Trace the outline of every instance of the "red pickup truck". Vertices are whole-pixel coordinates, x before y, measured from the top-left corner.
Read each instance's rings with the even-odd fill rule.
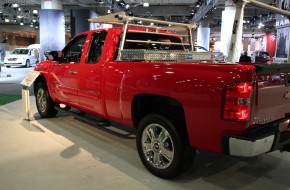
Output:
[[[243,65],[239,63],[226,63],[219,59],[219,55],[208,52],[195,52],[189,48],[194,46],[187,40],[183,41],[184,38],[190,36],[183,33],[171,32],[174,28],[184,27],[191,29],[194,25],[177,23],[175,27],[172,22],[170,27],[138,26],[129,23],[133,18],[115,14],[113,19],[106,16],[99,18],[103,20],[116,19],[125,24],[122,29],[117,27],[84,32],[74,37],[58,55],[48,60],[38,63],[34,69],[41,73],[34,83],[34,88],[38,112],[43,117],[53,117],[57,115],[60,103],[82,111],[111,121],[115,121],[137,129],[136,139],[137,147],[140,158],[147,169],[154,174],[163,178],[173,177],[188,169],[193,160],[196,148],[235,156],[250,157],[276,150],[290,151],[290,64],[283,64]],[[158,23],[166,23],[161,21],[154,21]]]

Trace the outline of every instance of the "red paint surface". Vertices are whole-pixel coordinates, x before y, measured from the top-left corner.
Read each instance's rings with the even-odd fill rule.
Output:
[[[120,29],[109,29],[102,55],[100,61],[95,67],[92,65],[85,65],[85,60],[93,31],[88,32],[87,42],[84,46],[82,58],[78,64],[70,66],[59,65],[54,61],[44,61],[40,63],[35,67],[46,79],[50,94],[54,101],[61,102],[87,112],[134,127],[132,119],[132,102],[135,97],[141,94],[151,94],[170,97],[175,99],[183,106],[189,139],[191,146],[215,152],[222,153],[222,139],[224,134],[242,134],[246,133],[253,123],[253,117],[258,116],[262,119],[271,115],[273,120],[282,117],[287,111],[290,104],[283,99],[283,93],[285,92],[284,79],[277,76],[274,79],[270,74],[262,76],[257,76],[253,65],[227,64],[218,63],[214,64],[183,63],[173,62],[136,62],[114,61],[116,51],[120,33]],[[221,115],[223,104],[225,86],[237,82],[253,82],[254,88],[252,104],[251,117],[249,121],[240,122],[223,120]],[[66,71],[73,69],[79,72],[71,78],[66,76],[63,81],[71,90],[66,92],[62,91],[62,85],[58,78],[60,74],[67,76]],[[96,94],[90,94],[90,91],[100,92]],[[289,86],[286,90],[290,90]]]

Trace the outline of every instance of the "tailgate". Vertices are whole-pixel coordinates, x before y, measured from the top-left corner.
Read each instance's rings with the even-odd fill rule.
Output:
[[[290,64],[265,64],[263,65],[255,65],[256,69],[256,75],[257,73],[256,79],[257,83],[255,96],[254,98],[251,122],[252,125],[269,123],[269,122],[277,120],[285,117],[290,115]]]

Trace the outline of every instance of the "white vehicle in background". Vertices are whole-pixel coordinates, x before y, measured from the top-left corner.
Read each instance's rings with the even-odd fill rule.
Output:
[[[4,61],[4,67],[5,65],[8,69],[9,68],[12,66],[23,66],[28,68],[29,67],[39,62],[39,54],[40,48],[39,50],[39,45],[33,44],[35,45],[28,46],[28,48],[16,48],[10,52],[10,54],[5,56]]]

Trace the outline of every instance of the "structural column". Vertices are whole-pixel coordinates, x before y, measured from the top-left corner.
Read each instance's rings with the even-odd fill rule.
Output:
[[[64,12],[62,9],[62,5],[60,0],[42,0],[41,4],[40,19],[40,35],[41,59],[44,59],[44,52],[49,51],[61,51],[65,45],[65,21]]]
[[[94,12],[90,10],[84,9],[74,9],[70,11],[70,17],[71,15],[70,25],[71,35],[72,37],[75,36],[75,35],[88,30],[96,29],[94,24],[88,22],[88,19],[97,17],[98,15]]]
[[[200,46],[201,46],[209,50],[210,36],[210,29],[207,23],[200,23],[200,25],[197,31],[197,45]]]
[[[221,42],[220,49],[222,53],[226,56],[228,56],[229,52],[230,43],[233,29],[234,17],[236,10],[236,8],[234,4],[230,1],[226,1],[225,5],[225,9],[226,10],[222,11],[222,15],[221,32]]]

